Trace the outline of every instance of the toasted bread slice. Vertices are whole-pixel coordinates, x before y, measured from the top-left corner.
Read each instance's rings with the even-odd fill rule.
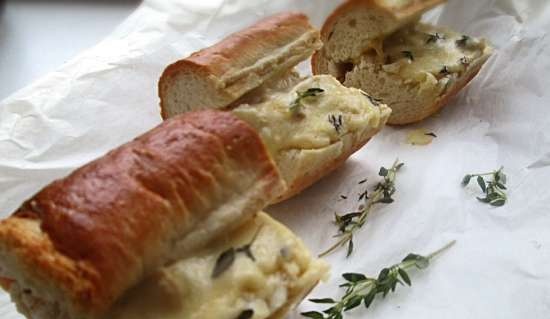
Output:
[[[295,195],[336,168],[364,144],[385,125],[390,112],[388,107],[375,101],[359,90],[344,87],[331,76],[324,75],[311,78],[302,78],[292,69],[297,63],[308,58],[313,52],[321,47],[318,31],[309,24],[307,17],[296,13],[283,13],[267,19],[232,35],[210,48],[205,49],[169,66],[162,75],[159,84],[159,95],[161,99],[161,113],[164,119],[195,108],[221,108],[232,112],[256,128],[269,150],[287,184],[288,192],[275,199],[275,203]],[[319,89],[323,91],[319,96],[298,99],[300,95],[310,89]],[[299,100],[299,114],[294,114],[291,105]],[[237,83],[227,79],[238,79]],[[242,58],[243,52],[250,52]]]
[[[438,111],[476,75],[489,57],[492,50],[485,40],[480,40],[445,29],[418,22],[420,14],[443,1],[400,1],[401,7],[394,7],[375,1],[350,1],[338,8],[327,20],[322,30],[322,39],[326,42],[323,48],[312,57],[313,74],[330,74],[336,77],[346,86],[360,88],[387,104],[393,110],[388,124],[407,124],[417,122]]]

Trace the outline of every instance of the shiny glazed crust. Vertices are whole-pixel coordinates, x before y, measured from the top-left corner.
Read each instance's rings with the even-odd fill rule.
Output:
[[[10,217],[0,222],[0,274],[3,284],[17,301],[19,310],[31,318],[99,318],[129,288],[155,269],[179,258],[187,251],[207,242],[209,238],[238,225],[261,209],[271,200],[282,193],[285,187],[259,136],[249,125],[227,112],[202,111],[189,113],[164,122],[156,128],[75,171],[67,177],[51,183],[26,202]],[[13,296],[22,292],[29,297]]]

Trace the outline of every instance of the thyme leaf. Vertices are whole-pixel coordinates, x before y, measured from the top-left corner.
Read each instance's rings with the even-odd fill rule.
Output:
[[[375,106],[379,106],[384,102],[382,100],[377,98],[373,97],[367,93],[363,91],[361,91],[362,94],[368,98],[372,105],[373,104]]]
[[[236,259],[238,253],[242,253],[250,259],[255,262],[256,260],[251,250],[252,245],[256,239],[261,229],[261,226],[256,232],[250,242],[240,247],[235,248],[231,247],[226,250],[220,254],[215,263],[211,276],[213,278],[217,278],[231,267]]]
[[[333,126],[335,130],[339,135],[340,133],[340,131],[343,125],[343,119],[342,115],[339,115],[337,116],[333,114],[332,114],[328,116],[328,120]]]
[[[406,58],[411,61],[414,61],[414,57],[412,52],[410,51],[401,51],[401,52],[405,58]]]
[[[438,40],[444,40],[445,38],[446,37],[442,34],[435,32],[437,33],[432,34],[428,34],[428,39],[427,37],[426,43],[429,44],[438,42]]]
[[[316,97],[324,93],[324,90],[320,88],[310,88],[304,91],[297,91],[297,97],[291,104],[289,109],[291,113],[295,116],[298,116],[302,114],[301,111],[302,106],[303,108],[303,100],[308,98],[315,97]]]
[[[245,309],[247,310],[243,310],[236,318],[237,319],[249,319],[253,317],[254,313],[255,312],[251,309]]]

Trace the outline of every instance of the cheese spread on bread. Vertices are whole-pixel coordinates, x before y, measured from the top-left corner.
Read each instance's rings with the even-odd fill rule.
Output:
[[[117,304],[108,318],[115,319],[226,319],[238,318],[242,313],[253,314],[249,318],[257,319],[266,318],[272,319],[281,318],[286,309],[294,306],[326,273],[329,267],[323,262],[312,258],[302,242],[287,228],[264,213],[259,213],[256,217],[232,233],[223,235],[205,249],[199,251],[167,267],[132,290]],[[218,276],[213,278],[213,270],[220,255],[229,249],[242,247],[249,243],[253,259],[242,253],[237,253],[233,262]]]
[[[388,107],[382,104],[374,105],[372,100],[365,93],[358,89],[345,87],[332,76],[320,75],[305,79],[287,91],[272,91],[268,99],[258,104],[244,104],[234,109],[233,113],[256,128],[273,154],[282,150],[297,149],[317,149],[326,147],[340,140],[343,135],[366,130],[370,128],[378,128],[383,126],[391,111]],[[324,90],[315,97],[301,99],[300,116],[297,116],[290,111],[290,106],[297,98],[299,92],[304,92],[311,88]]]
[[[486,45],[483,40],[473,38],[439,27],[419,23],[400,30],[385,39],[383,47],[385,58],[384,71],[393,74],[397,74],[407,82],[412,82],[424,79],[426,75],[432,76],[436,79],[441,79],[453,74],[459,75],[465,71],[470,63],[481,56]]]

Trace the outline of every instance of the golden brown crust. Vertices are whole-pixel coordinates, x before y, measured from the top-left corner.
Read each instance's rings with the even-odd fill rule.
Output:
[[[475,69],[467,76],[463,78],[447,93],[434,104],[421,110],[411,110],[411,112],[407,112],[402,114],[399,114],[390,120],[388,120],[388,125],[398,126],[401,125],[405,125],[415,123],[423,120],[438,112],[442,108],[466,86],[479,72],[482,66],[481,64]]]
[[[342,139],[344,146],[343,152],[333,160],[325,162],[322,166],[316,167],[313,171],[309,171],[308,174],[302,176],[291,184],[288,185],[287,191],[276,199],[273,203],[278,203],[297,195],[310,186],[341,166],[349,157],[366,145],[371,138],[380,131],[382,127],[381,127],[362,135],[352,134]],[[349,145],[346,145],[346,138],[350,139]]]
[[[50,184],[26,202],[9,218],[0,222],[0,255],[20,270],[11,269],[0,260],[0,266],[9,273],[24,272],[32,280],[53,283],[77,310],[87,313],[102,313],[127,289],[152,270],[178,257],[172,249],[176,241],[190,231],[214,209],[253,189],[258,192],[244,201],[251,207],[242,207],[254,213],[283,191],[283,186],[278,173],[259,136],[249,125],[227,112],[203,111],[185,114],[164,122],[156,128],[75,171],[67,177]]]
[[[297,64],[308,57],[321,45],[318,31],[312,27],[306,15],[293,12],[285,12],[266,18],[249,27],[234,33],[225,38],[217,44],[194,53],[190,56],[168,66],[164,71],[159,81],[158,88],[162,118],[166,119],[173,115],[166,105],[167,90],[174,78],[182,71],[191,72],[204,79],[215,79],[214,90],[205,94],[220,94],[219,100],[225,100],[230,101],[222,106],[214,105],[193,105],[192,108],[223,108],[250,90],[261,85],[268,75],[275,76],[280,73],[285,73]],[[308,34],[307,42],[298,48],[286,47]],[[266,60],[265,64],[257,65],[260,61],[273,54],[273,61]],[[286,52],[280,57],[276,57],[274,53],[282,50]],[[285,69],[279,70],[279,66]],[[199,95],[203,92],[195,92]]]

